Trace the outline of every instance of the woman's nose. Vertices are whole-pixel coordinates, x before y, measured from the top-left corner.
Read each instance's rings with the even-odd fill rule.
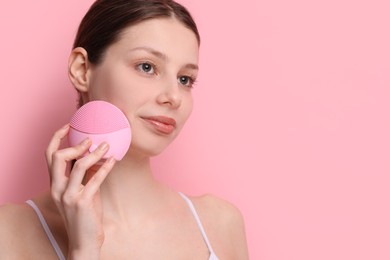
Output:
[[[166,105],[172,107],[170,108],[177,109],[179,106],[180,108],[182,97],[180,92],[180,88],[176,79],[175,81],[165,85],[162,89],[157,99],[157,102],[162,105]]]

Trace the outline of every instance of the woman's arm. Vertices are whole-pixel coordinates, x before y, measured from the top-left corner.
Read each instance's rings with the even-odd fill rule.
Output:
[[[249,259],[248,252],[246,236],[244,221],[241,213],[238,209],[234,208],[230,210],[230,220],[228,221],[227,228],[229,233],[228,236],[230,237],[231,243],[233,246],[232,248],[234,249],[233,253],[234,255],[233,259],[242,260],[240,259],[245,260]]]

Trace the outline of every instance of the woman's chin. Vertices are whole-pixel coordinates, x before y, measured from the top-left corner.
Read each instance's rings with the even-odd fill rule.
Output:
[[[139,147],[131,145],[127,153],[124,158],[125,159],[144,158],[153,157],[158,155],[162,153],[167,147],[167,145],[162,146],[146,147]]]

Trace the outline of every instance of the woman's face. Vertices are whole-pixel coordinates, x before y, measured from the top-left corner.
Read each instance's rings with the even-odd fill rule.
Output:
[[[172,18],[161,18],[148,20],[127,28],[121,36],[120,40],[110,46],[106,51],[101,64],[91,68],[88,96],[89,100],[104,100],[110,102],[120,108],[126,115],[130,123],[132,131],[132,143],[129,151],[135,151],[150,156],[160,153],[178,134],[191,113],[193,105],[191,89],[193,81],[196,79],[198,71],[198,42],[194,33],[178,21]]]

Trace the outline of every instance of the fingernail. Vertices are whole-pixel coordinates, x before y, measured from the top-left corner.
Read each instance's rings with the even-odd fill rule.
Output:
[[[81,145],[84,145],[82,146],[89,144],[90,142],[90,138],[88,138],[84,139],[81,143]]]
[[[99,149],[103,151],[107,149],[108,147],[108,143],[104,142],[101,144],[100,143]]]
[[[115,162],[115,161],[114,157],[109,157],[107,160],[108,164],[109,162],[110,164]]]

